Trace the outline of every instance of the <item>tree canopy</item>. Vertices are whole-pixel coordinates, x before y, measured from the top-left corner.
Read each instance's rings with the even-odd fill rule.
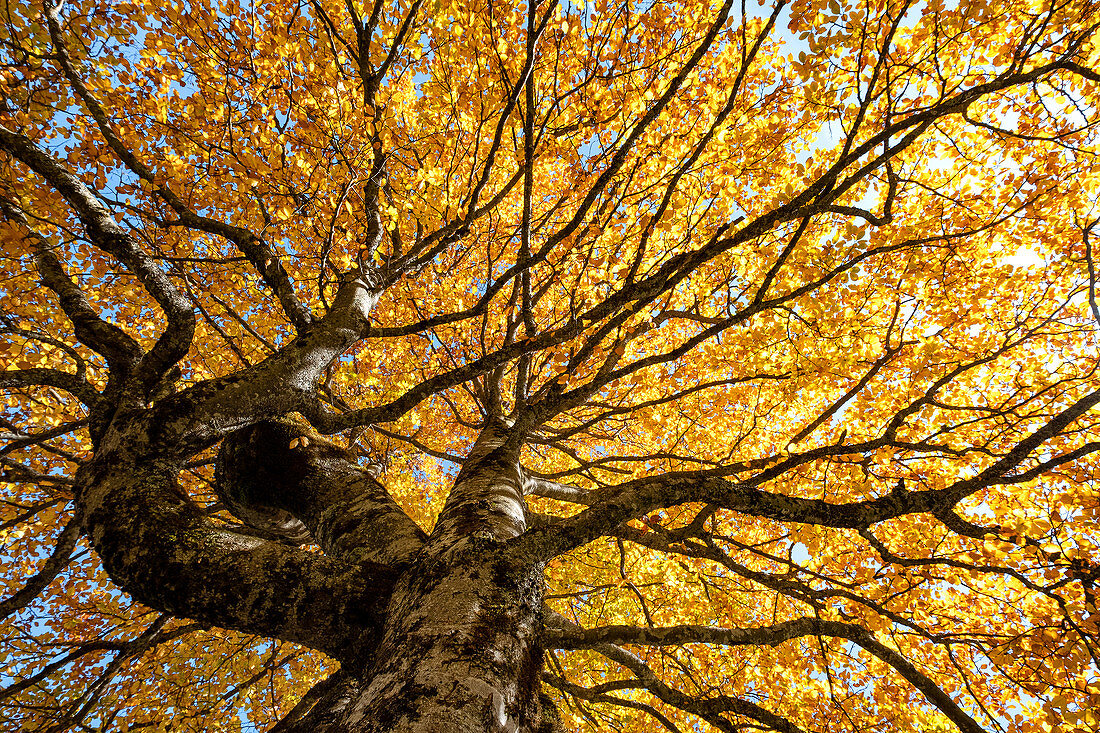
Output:
[[[546,730],[553,706],[564,730],[989,731],[1036,733],[1100,731],[1100,317],[1095,246],[1100,213],[1098,5],[1090,0],[795,0],[791,2],[358,0],[16,3],[5,4],[0,35],[0,383],[5,395],[0,418],[0,728],[32,731],[239,731],[309,720],[364,663],[377,680],[406,661],[391,637],[395,599],[454,557],[482,557],[524,568],[525,613],[496,607],[544,693],[538,705],[492,681],[476,681],[496,730]]]

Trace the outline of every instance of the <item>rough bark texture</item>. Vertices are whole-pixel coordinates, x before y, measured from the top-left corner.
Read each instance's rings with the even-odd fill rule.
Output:
[[[392,501],[379,481],[340,448],[289,421],[261,423],[233,434],[223,443],[218,460],[217,489],[225,504],[243,521],[272,534],[297,538],[304,529],[328,555],[356,563],[383,563],[402,572],[383,611],[383,626],[362,625],[362,638],[354,639],[355,630],[333,630],[356,654],[343,657],[344,670],[317,689],[275,731],[433,731],[552,731],[555,715],[539,698],[543,651],[541,647],[542,567],[539,562],[516,562],[499,552],[501,544],[524,531],[523,477],[518,458],[519,443],[502,421],[490,421],[471,451],[430,538]]]
[[[390,497],[381,483],[348,452],[289,420],[261,422],[231,434],[220,447],[215,486],[226,507],[260,536],[249,536],[212,525],[176,484],[179,465],[145,458],[146,442],[126,433],[118,418],[104,442],[109,448],[82,473],[79,490],[87,515],[85,527],[112,577],[149,605],[222,626],[245,629],[315,647],[342,661],[342,671],[309,694],[276,730],[370,732],[395,731],[551,731],[554,713],[540,701],[543,566],[538,560],[519,562],[498,550],[525,530],[523,477],[518,458],[519,444],[505,423],[491,420],[475,443],[432,535],[426,535]],[[293,548],[287,542],[316,542],[324,554]]]
[[[219,495],[232,513],[256,528],[268,527],[274,536],[288,536],[302,543],[312,537],[327,555],[397,565],[406,564],[424,542],[424,532],[393,502],[380,482],[343,449],[290,422],[264,422],[234,434],[223,442],[219,455],[216,485]]]
[[[374,664],[367,671],[368,684],[348,710],[347,730],[376,731],[536,731],[539,724],[538,692],[541,652],[538,642],[541,600],[541,574],[537,569],[510,567],[486,558],[491,556],[489,540],[471,543],[464,552],[452,554],[446,562],[428,554],[400,580],[387,611],[387,622]]]
[[[535,563],[512,563],[498,552],[500,543],[521,533],[525,526],[518,441],[513,440],[503,422],[489,422],[465,462],[433,532],[411,568],[400,578],[386,613],[387,621],[375,659],[364,678],[370,681],[348,711],[347,720],[351,730],[419,732],[459,730],[534,731],[541,725],[538,695],[542,653],[539,643],[542,596],[542,567]]]

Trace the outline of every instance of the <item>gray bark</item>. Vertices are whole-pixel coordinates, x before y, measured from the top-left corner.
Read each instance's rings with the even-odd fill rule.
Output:
[[[538,695],[542,662],[541,635],[542,569],[539,563],[510,561],[498,551],[501,543],[520,534],[525,527],[519,442],[502,422],[491,420],[481,433],[466,460],[431,536],[395,589],[375,661],[366,674],[369,683],[348,710],[348,730],[417,732],[456,731],[535,731],[542,725]]]
[[[260,536],[251,536],[213,525],[177,486],[178,463],[145,459],[143,451],[156,433],[143,419],[116,416],[97,457],[79,476],[78,494],[87,515],[85,526],[110,575],[141,601],[174,614],[309,645],[341,661],[342,671],[309,694],[275,731],[392,732],[496,731],[541,733],[553,730],[554,711],[540,697],[542,665],[542,563],[519,560],[499,550],[526,529],[519,438],[501,421],[489,421],[474,445],[432,533],[426,535],[390,497],[379,480],[342,448],[289,420],[261,422],[230,434],[222,443],[216,473],[216,490],[228,509]],[[294,548],[287,542],[316,542],[324,554]]]
[[[405,732],[480,731],[537,732],[553,730],[554,714],[539,696],[542,661],[542,566],[536,562],[513,562],[497,551],[501,543],[520,534],[525,526],[518,444],[504,423],[490,421],[475,444],[431,535],[426,537],[395,504],[376,480],[338,447],[311,436],[295,426],[285,422],[264,424],[235,434],[224,443],[219,460],[219,491],[245,510],[238,516],[255,520],[260,510],[273,509],[275,518],[298,515],[326,553],[361,561],[377,560],[403,569],[385,609],[377,647],[357,646],[367,652],[347,661],[341,673],[318,688],[304,710],[298,709],[274,730],[280,733],[292,731]]]

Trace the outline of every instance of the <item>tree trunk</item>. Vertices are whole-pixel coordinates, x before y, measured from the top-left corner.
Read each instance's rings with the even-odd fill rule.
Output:
[[[447,563],[427,559],[411,566],[400,580],[388,608],[383,641],[356,672],[353,660],[345,661],[342,671],[323,683],[306,710],[296,710],[270,733],[474,732],[551,733],[557,713],[539,697],[542,651],[538,638],[541,631],[541,574],[495,562],[477,542]]]
[[[297,537],[291,519],[299,519],[327,555],[388,564],[401,572],[384,609],[381,633],[349,642],[340,673],[321,684],[272,732],[423,733],[470,732],[545,733],[554,730],[555,711],[540,701],[543,566],[519,561],[496,551],[500,543],[520,534],[525,525],[518,441],[512,439],[509,426],[497,420],[482,431],[453,486],[433,533],[427,537],[391,500],[377,480],[340,449],[290,423],[265,423],[238,432],[225,441],[218,458],[218,493],[239,518],[265,531]]]
[[[346,730],[375,732],[530,731],[539,730],[538,691],[542,660],[538,637],[540,632],[541,574],[532,568],[511,567],[492,558],[491,540],[471,543],[466,549],[443,560],[427,555],[401,577],[388,609],[384,636],[362,680],[367,684],[348,710]]]

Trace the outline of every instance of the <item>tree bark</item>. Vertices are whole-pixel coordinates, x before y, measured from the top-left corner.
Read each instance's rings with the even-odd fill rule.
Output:
[[[541,724],[538,696],[542,652],[538,639],[541,629],[542,578],[538,569],[510,566],[493,560],[492,539],[471,542],[464,550],[440,559],[427,553],[400,579],[386,613],[386,625],[374,661],[363,676],[366,685],[348,710],[345,730],[369,732],[536,731]]]
[[[265,422],[236,432],[223,442],[217,465],[217,492],[233,513],[255,528],[296,539],[304,529],[327,555],[359,565],[383,564],[400,573],[382,611],[382,628],[364,629],[360,638],[344,638],[354,654],[342,656],[342,671],[317,686],[271,733],[350,733],[480,731],[518,733],[552,731],[556,713],[540,697],[543,564],[499,552],[500,546],[526,529],[518,439],[503,420],[490,420],[472,447],[432,533],[426,536],[387,494],[383,486],[348,453],[291,421]]]
[[[399,566],[407,564],[426,539],[424,532],[403,511],[370,472],[359,467],[354,455],[288,420],[266,422],[238,431],[223,441],[218,458],[215,487],[220,497],[233,514],[255,528],[302,542],[312,537],[327,555]]]

